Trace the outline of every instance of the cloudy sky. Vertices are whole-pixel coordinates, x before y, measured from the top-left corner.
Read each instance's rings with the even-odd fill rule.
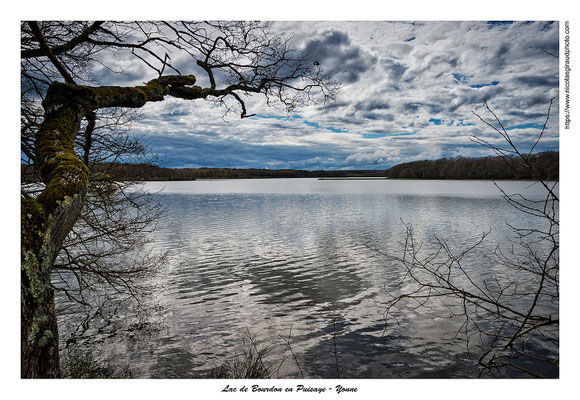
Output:
[[[190,101],[168,98],[162,102],[148,104],[143,110],[143,119],[133,127],[133,133],[143,136],[169,167],[210,167],[322,169],[383,169],[401,162],[445,157],[490,155],[490,151],[472,142],[469,136],[478,135],[493,143],[498,137],[474,115],[473,110],[484,117],[490,117],[482,107],[484,97],[520,146],[528,149],[543,126],[550,99],[556,98],[544,140],[537,150],[558,150],[558,59],[546,53],[559,55],[558,22],[274,22],[274,31],[293,33],[295,46],[315,55],[324,71],[342,84],[334,103],[326,105],[312,105],[287,113],[281,109],[267,107],[262,97],[254,96],[248,103],[248,112],[257,115],[243,120],[233,114],[223,118],[224,110],[204,100]],[[106,68],[94,71],[104,83],[116,80]],[[136,81],[143,82],[144,77],[136,70],[130,72]]]

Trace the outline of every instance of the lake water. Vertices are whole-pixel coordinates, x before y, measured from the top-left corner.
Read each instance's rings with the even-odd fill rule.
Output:
[[[169,262],[154,280],[150,300],[155,306],[152,316],[160,322],[160,328],[149,334],[127,331],[105,336],[93,331],[92,338],[107,354],[129,363],[139,377],[197,377],[242,353],[248,345],[247,334],[252,335],[258,348],[269,344],[272,348],[263,361],[272,368],[272,377],[354,378],[463,377],[477,375],[477,368],[472,358],[454,337],[457,326],[452,320],[432,318],[417,311],[403,316],[398,324],[384,324],[385,303],[389,298],[385,288],[402,277],[402,267],[385,253],[401,257],[406,223],[412,223],[417,241],[424,242],[427,250],[438,238],[446,240],[452,248],[460,250],[474,243],[478,235],[492,229],[484,244],[466,260],[473,272],[490,273],[495,267],[484,254],[513,234],[505,222],[518,226],[534,226],[535,220],[514,211],[501,197],[493,182],[467,181],[273,179],[269,180],[201,180],[189,182],[148,182],[143,187],[168,209],[154,236],[153,248],[168,251]],[[528,182],[501,182],[501,186],[507,193],[525,193],[533,197],[542,196],[541,188]]]

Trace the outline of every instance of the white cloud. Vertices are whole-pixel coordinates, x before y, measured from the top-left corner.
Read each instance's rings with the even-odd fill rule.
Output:
[[[375,163],[379,163],[383,164],[393,160],[398,160],[400,153],[400,149],[378,149],[371,153],[367,153],[359,152],[358,153],[349,155],[346,159],[346,163],[360,163],[364,164]]]

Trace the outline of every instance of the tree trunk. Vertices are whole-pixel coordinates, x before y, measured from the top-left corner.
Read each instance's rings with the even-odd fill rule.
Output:
[[[88,180],[88,169],[74,154],[73,145],[83,113],[70,107],[61,107],[46,113],[45,120],[36,137],[36,161],[46,186],[42,193],[35,199],[26,199],[22,200],[21,220],[21,378],[59,378],[58,333],[54,300],[54,291],[51,284],[52,266],[66,236],[70,232],[80,213]]]
[[[80,128],[81,120],[97,109],[109,107],[141,107],[151,101],[162,101],[166,94],[187,99],[204,98],[213,93],[194,85],[195,76],[162,76],[149,82],[146,86],[128,87],[91,87],[55,82],[50,85],[43,106],[45,110],[44,120],[35,137],[35,164],[46,187],[37,198],[22,199],[21,207],[21,377],[26,378],[59,378],[58,333],[53,290],[51,283],[52,267],[66,237],[79,217],[84,201],[89,175],[88,168],[74,153],[74,142]]]
[[[51,278],[52,266],[64,239],[72,227],[78,216],[82,207],[83,194],[78,194],[65,200],[58,209],[49,218],[49,222],[42,221],[29,200],[23,208],[23,226],[28,229],[22,233],[21,284],[21,378],[59,378],[58,334],[54,298],[54,291],[51,284]],[[28,230],[38,223],[37,230]]]

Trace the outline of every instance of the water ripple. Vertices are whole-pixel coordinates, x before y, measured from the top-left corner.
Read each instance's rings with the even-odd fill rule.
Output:
[[[287,337],[292,331],[292,348],[311,377],[336,377],[335,341],[343,377],[406,377],[459,376],[470,368],[465,355],[450,338],[455,327],[444,321],[436,321],[418,313],[402,316],[398,324],[385,329],[382,305],[387,297],[383,287],[400,279],[402,271],[373,247],[396,255],[405,229],[400,219],[414,224],[417,239],[429,243],[437,235],[455,241],[458,246],[475,233],[494,227],[491,239],[498,240],[505,236],[505,222],[514,218],[503,201],[492,192],[493,188],[456,183],[434,187],[434,183],[417,183],[422,189],[403,182],[343,182],[303,180],[278,181],[164,183],[168,190],[155,196],[168,208],[168,214],[153,237],[157,249],[168,251],[170,261],[159,278],[163,288],[157,296],[166,311],[169,330],[152,342],[132,344],[132,360],[150,376],[177,377],[198,376],[210,367],[218,367],[224,360],[241,351],[244,335],[249,329],[260,341],[275,345],[269,359],[279,364],[288,347],[279,336]],[[299,376],[295,365],[286,361],[279,369],[284,376]]]

